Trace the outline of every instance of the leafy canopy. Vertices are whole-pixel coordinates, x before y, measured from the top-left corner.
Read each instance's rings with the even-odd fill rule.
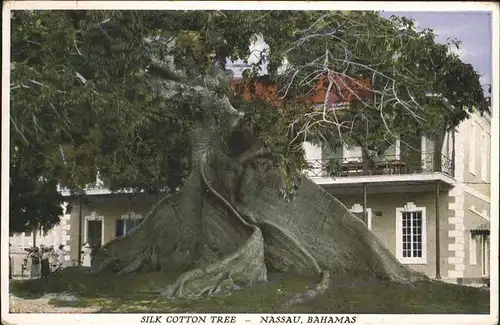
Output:
[[[467,109],[484,109],[484,97],[477,72],[448,51],[449,45],[436,44],[432,30],[415,31],[412,20],[404,18],[384,19],[374,12],[304,11],[63,11],[13,11],[11,45],[11,150],[19,150],[11,159],[11,203],[14,208],[11,219],[27,220],[22,211],[28,203],[24,200],[13,202],[14,198],[43,195],[57,207],[60,200],[54,193],[57,182],[77,193],[95,181],[97,171],[107,187],[117,191],[127,189],[153,192],[178,190],[191,167],[189,134],[197,113],[197,103],[174,99],[164,102],[152,93],[146,74],[153,54],[172,55],[177,65],[193,78],[209,73],[215,66],[225,68],[229,59],[246,61],[250,54],[250,45],[260,36],[270,47],[259,55],[259,59],[246,74],[248,80],[263,74],[280,86],[279,95],[288,103],[279,110],[272,110],[269,104],[258,101],[244,105],[224,86],[219,90],[231,97],[235,106],[248,112],[242,123],[250,123],[266,147],[273,151],[283,172],[291,177],[304,167],[303,153],[300,144],[304,137],[337,145],[364,136],[362,142],[375,147],[395,134],[416,130],[431,132],[439,127],[452,128],[465,118]],[[339,99],[346,88],[354,99],[342,117],[325,105],[311,109],[310,105],[293,104],[293,99],[308,93],[319,82]],[[360,97],[347,84],[360,86],[358,80],[369,80],[368,96]],[[454,111],[447,110],[439,97],[428,97],[429,93],[441,94],[455,107]],[[45,207],[37,216],[51,220],[58,211]],[[175,40],[175,47],[164,46],[168,39]],[[267,65],[267,72],[261,70],[262,63]],[[284,69],[280,68],[285,59],[288,63]]]

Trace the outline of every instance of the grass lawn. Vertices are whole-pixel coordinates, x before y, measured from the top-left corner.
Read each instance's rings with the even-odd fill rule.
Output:
[[[74,301],[53,299],[50,303],[56,306],[67,306],[76,307],[99,306],[101,312],[112,313],[142,312],[161,313],[271,313],[275,312],[284,313],[290,312],[303,313],[475,313],[489,314],[489,290],[443,283],[417,283],[414,288],[392,283],[374,283],[362,285],[333,285],[327,293],[301,305],[293,306],[287,309],[282,309],[281,305],[297,293],[304,292],[313,285],[312,279],[297,276],[271,275],[269,281],[223,296],[191,300],[177,299],[173,300],[161,299],[152,290],[164,287],[173,282],[177,274],[154,273],[119,276],[115,274],[102,274],[96,275],[85,273],[81,268],[68,268],[58,274],[46,279],[15,281],[11,284],[12,294],[27,299],[35,299],[47,293],[71,293],[79,298]]]

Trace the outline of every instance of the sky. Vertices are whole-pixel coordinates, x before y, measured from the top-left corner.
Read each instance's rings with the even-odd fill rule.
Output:
[[[481,84],[491,84],[492,72],[492,20],[491,13],[483,12],[387,12],[380,13],[384,17],[388,18],[392,15],[403,16],[414,19],[417,27],[433,29],[437,35],[436,40],[441,43],[445,43],[448,37],[456,38],[462,42],[460,50],[457,53],[463,62],[471,64],[480,75],[482,75]]]
[[[459,55],[463,62],[471,64],[474,68],[481,76],[481,84],[486,85],[491,84],[492,72],[492,20],[491,13],[475,11],[461,12],[435,12],[392,12],[386,11],[381,13],[382,16],[388,18],[392,15],[401,16],[414,19],[417,28],[428,28],[433,29],[436,35],[436,41],[440,43],[446,43],[448,38],[456,38],[462,42],[459,50],[452,49]],[[252,50],[257,52],[263,50],[266,46],[265,42],[259,41],[252,47]],[[241,76],[241,69],[235,69],[235,76]],[[249,60],[251,62],[256,60],[251,57]]]

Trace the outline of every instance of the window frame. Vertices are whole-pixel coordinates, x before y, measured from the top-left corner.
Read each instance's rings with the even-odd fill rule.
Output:
[[[401,263],[406,264],[427,264],[427,226],[426,207],[418,207],[412,202],[408,202],[404,207],[400,207],[396,208],[396,256]],[[421,212],[422,218],[421,226],[422,248],[422,257],[403,257],[403,235],[402,233],[403,229],[402,225],[403,217],[403,213],[409,213],[412,212]]]
[[[487,145],[487,135],[485,131],[486,130],[482,130],[481,135],[481,142],[480,140],[481,150],[480,148],[481,154],[480,152],[481,157],[480,176],[482,181],[487,182],[488,180],[488,171],[487,154],[488,150]]]
[[[89,229],[88,224],[89,221],[100,221],[101,223],[101,245],[105,244],[104,238],[105,228],[104,216],[95,211],[93,211],[90,213],[91,214],[84,217],[84,230],[83,228],[84,233],[83,234],[84,238],[84,242],[88,242],[89,238],[88,233]]]
[[[143,215],[133,213],[129,215],[123,215],[115,221],[115,238],[122,237],[126,235],[128,233],[132,231],[136,228],[144,221],[144,217],[141,216]],[[116,232],[117,227],[117,223],[122,220],[124,220],[123,225],[122,233],[119,237]],[[138,222],[135,226],[135,227],[127,231],[127,220],[134,220],[132,221]]]
[[[469,169],[469,173],[473,175],[476,175],[476,141],[477,143],[476,134],[476,128],[477,130],[476,122],[472,119],[470,126],[470,139],[472,139],[473,140],[469,142],[469,163],[468,161]]]

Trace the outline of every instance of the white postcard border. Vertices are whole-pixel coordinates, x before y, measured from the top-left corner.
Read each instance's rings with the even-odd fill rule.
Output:
[[[1,293],[2,301],[8,301],[8,242],[9,186],[8,178],[9,162],[9,132],[10,36],[10,11],[28,9],[113,9],[117,10],[134,9],[153,10],[200,9],[268,10],[272,9],[291,10],[369,10],[404,11],[492,11],[493,62],[492,67],[492,94],[491,149],[491,162],[491,289],[490,315],[458,315],[454,314],[438,315],[399,315],[379,314],[335,315],[341,317],[356,317],[356,324],[491,324],[498,323],[498,263],[499,253],[498,249],[499,183],[499,94],[499,38],[499,5],[492,2],[387,2],[341,1],[337,2],[323,1],[319,2],[285,1],[156,1],[5,1],[3,7],[2,40],[2,153],[1,242]],[[148,314],[10,314],[7,302],[1,305],[2,323],[9,324],[74,324],[119,323],[123,325],[140,323],[141,316]],[[236,316],[236,324],[259,324],[262,314],[206,314],[208,319],[211,315],[229,315]],[[300,314],[305,320],[309,314]],[[290,313],[282,316],[295,316]],[[174,314],[162,314],[165,316]]]

